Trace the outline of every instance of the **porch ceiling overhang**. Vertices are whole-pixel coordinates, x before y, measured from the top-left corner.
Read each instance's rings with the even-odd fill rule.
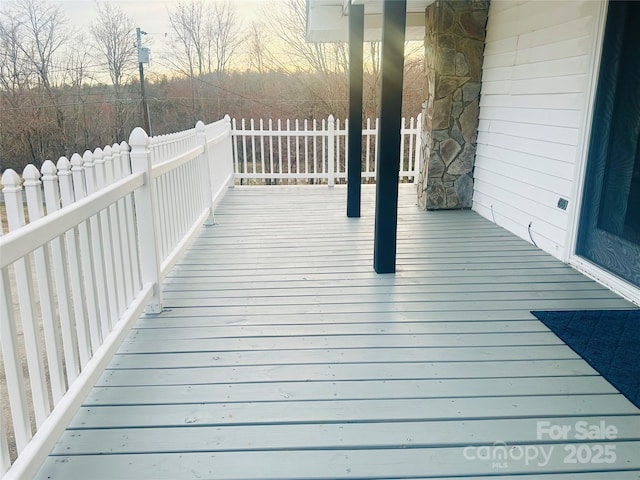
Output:
[[[307,14],[306,37],[307,41],[321,43],[325,42],[348,41],[348,10],[349,4],[361,4],[365,6],[364,35],[365,41],[379,41],[382,37],[382,0],[307,0]],[[425,22],[424,13],[427,6],[431,4],[436,0],[407,0],[406,40],[422,41],[425,33]]]

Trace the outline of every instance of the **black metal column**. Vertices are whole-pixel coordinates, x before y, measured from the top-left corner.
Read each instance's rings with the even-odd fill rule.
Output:
[[[376,174],[377,187],[376,192],[374,254],[374,268],[377,273],[394,273],[396,268],[396,247],[399,168],[400,161],[402,90],[403,78],[405,30],[406,24],[406,0],[384,0],[383,12],[382,50],[381,67],[381,96],[378,138],[378,168]]]
[[[364,5],[351,5],[349,7],[349,119],[348,142],[348,168],[347,191],[347,217],[360,217],[361,211],[362,129],[363,99],[363,52],[364,30]]]

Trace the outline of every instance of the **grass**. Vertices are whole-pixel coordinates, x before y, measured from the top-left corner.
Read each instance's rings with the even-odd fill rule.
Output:
[[[4,203],[0,203],[0,222],[2,227],[1,231],[3,232],[7,232],[8,230],[8,224],[7,220],[6,207]]]

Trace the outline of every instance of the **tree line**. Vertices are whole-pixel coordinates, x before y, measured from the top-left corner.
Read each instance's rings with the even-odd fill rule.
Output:
[[[348,109],[348,46],[343,43],[312,44],[305,41],[305,0],[283,0],[266,5],[261,21],[244,26],[233,1],[183,0],[167,13],[171,31],[167,36],[167,49],[146,72],[146,93],[153,135],[191,128],[197,120],[214,121],[227,114],[235,118],[321,119],[331,114],[345,119]],[[41,0],[17,0],[4,6],[0,12],[0,170],[11,168],[20,169],[30,162],[38,166],[45,160],[124,140],[134,127],[142,125],[142,115],[135,26],[133,21],[117,4],[96,3],[94,20],[86,31],[71,30],[59,5]],[[404,111],[408,117],[418,114],[423,97],[423,68],[420,46],[408,48],[405,69]],[[380,77],[380,45],[376,41],[365,44],[364,117],[377,117]]]

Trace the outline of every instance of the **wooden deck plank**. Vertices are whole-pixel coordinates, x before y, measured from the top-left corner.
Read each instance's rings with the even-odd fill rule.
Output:
[[[343,272],[327,271],[298,271],[290,272],[268,271],[257,271],[250,275],[241,270],[236,272],[230,271],[225,274],[219,274],[215,271],[194,271],[181,274],[173,270],[172,275],[168,277],[168,282],[175,281],[179,282],[185,280],[202,282],[204,277],[209,279],[215,285],[224,281],[253,283],[263,281],[270,282],[320,280],[328,281],[336,279],[373,279],[374,273],[369,270],[351,271],[346,276]],[[504,278],[506,276],[534,276],[547,275],[552,278],[557,275],[565,275],[570,274],[578,277],[577,272],[555,263],[551,266],[536,268],[508,268],[492,269],[491,275],[487,275],[486,271],[474,269],[451,269],[444,271],[436,269],[432,271],[426,270],[398,271],[392,278],[402,281],[406,279],[434,279],[441,278],[445,281],[462,281],[466,279],[477,281],[489,280],[496,277]]]
[[[55,448],[37,478],[153,479],[232,478],[256,479],[419,478],[500,478],[512,480],[640,480],[640,412],[530,313],[537,309],[630,308],[630,304],[563,264],[470,211],[424,213],[416,208],[414,186],[400,186],[397,274],[377,276],[372,269],[374,189],[363,186],[362,219],[345,219],[345,188],[309,187],[240,187],[229,190],[216,212],[216,225],[204,229],[164,282],[165,312],[140,319]],[[616,426],[615,439],[543,438],[538,433],[539,422],[576,427],[577,422]],[[491,458],[467,458],[471,447],[552,450],[548,463],[511,458],[502,464]],[[614,448],[615,462],[567,462],[567,445],[577,441],[575,449]]]
[[[346,295],[345,286],[356,295],[391,295],[396,293],[413,294],[440,293],[477,293],[486,292],[496,289],[503,292],[560,291],[566,292],[573,291],[595,291],[599,288],[590,282],[526,282],[513,276],[513,281],[509,282],[457,283],[445,284],[441,282],[430,284],[385,285],[357,285],[355,281],[350,284],[343,284],[339,286],[332,285],[328,282],[307,282],[302,286],[291,283],[269,284],[260,288],[250,288],[237,286],[233,288],[228,284],[221,285],[221,289],[216,290],[204,282],[197,284],[176,285],[174,290],[165,289],[165,298],[196,298],[200,295],[207,294],[214,298],[276,297],[283,296],[289,297],[309,295],[312,291],[315,296],[328,295]]]
[[[161,317],[142,317],[135,328],[153,328],[172,327],[181,324],[185,326],[230,325],[278,325],[340,323],[365,323],[388,322],[395,319],[400,322],[448,322],[452,321],[475,322],[508,320],[513,322],[522,321],[531,321],[532,315],[521,310],[482,311],[470,312],[465,310],[429,311],[379,312],[381,311],[353,312],[348,313],[338,312],[323,313],[319,312],[309,312],[303,317],[294,313],[262,313],[258,316],[254,316],[242,314],[230,315],[226,314],[206,315],[186,315],[191,310],[187,309],[165,309]]]
[[[495,300],[512,298],[543,298],[569,297],[578,298],[589,297],[594,294],[600,296],[598,289],[589,284],[570,284],[566,287],[562,284],[523,284],[499,284],[436,286],[430,286],[348,287],[363,301],[415,301],[420,300],[431,301],[449,297],[453,295],[464,295],[471,300]],[[354,298],[341,287],[328,287],[322,288],[304,287],[306,288],[274,289],[263,291],[246,289],[235,291],[225,291],[221,295],[201,289],[166,293],[165,298],[168,302],[183,302],[188,305],[187,301],[192,299],[201,300],[201,305],[207,298],[215,301],[217,306],[225,305],[225,301],[232,303],[235,299],[261,301],[284,299],[288,301],[295,297],[301,297],[300,301],[307,303],[310,298],[318,298],[324,296],[331,296],[333,300],[348,300]],[[495,294],[495,290],[500,290],[501,294]]]
[[[131,374],[132,372],[119,370],[120,375],[103,378],[85,401],[86,406],[171,404],[198,403],[223,403],[305,401],[411,398],[459,398],[471,396],[478,398],[540,395],[616,394],[616,390],[608,382],[588,377],[568,376],[514,378],[469,378],[451,377],[425,380],[421,378],[391,379],[324,380],[278,381],[263,379],[254,383],[221,383],[213,379],[209,383],[207,373],[182,371],[184,377],[159,375],[145,370],[145,376]],[[185,373],[201,374],[196,382],[190,380],[194,377]]]
[[[246,282],[212,281],[208,278],[199,280],[179,280],[173,279],[165,284],[165,295],[171,295],[175,292],[201,290],[208,291],[212,295],[232,295],[237,296],[252,293],[256,295],[275,293],[285,289],[293,295],[299,290],[316,289],[319,295],[325,294],[330,290],[341,290],[347,287],[351,288],[370,289],[410,288],[423,290],[430,289],[435,292],[441,292],[454,290],[473,289],[480,291],[496,288],[507,290],[516,290],[526,288],[537,290],[558,289],[563,288],[567,290],[598,289],[590,281],[564,275],[552,277],[538,275],[528,276],[513,276],[492,277],[482,282],[474,282],[467,278],[445,277],[425,278],[413,280],[408,279],[404,282],[398,280],[396,284],[352,279],[347,280],[339,279],[330,280],[324,279],[291,279],[268,282]]]
[[[593,369],[578,359],[569,360],[531,360],[531,370],[523,369],[522,362],[500,361],[502,362],[398,363],[385,365],[375,364],[324,364],[304,365],[207,367],[163,369],[151,372],[147,369],[113,370],[106,371],[96,385],[102,386],[180,384],[192,385],[222,383],[271,382],[299,382],[361,380],[438,379],[443,379],[498,378],[533,377],[545,382],[541,377],[596,375]]]
[[[126,353],[158,353],[200,351],[211,351],[215,352],[256,350],[301,349],[351,348],[362,348],[362,344],[368,348],[411,347],[428,346],[436,348],[441,347],[469,346],[546,345],[562,343],[555,334],[548,332],[505,334],[496,333],[421,335],[358,335],[299,337],[279,337],[186,339],[165,340],[127,338],[123,343],[120,351]]]
[[[467,333],[546,332],[547,328],[539,322],[533,320],[513,321],[479,321],[457,322],[380,322],[374,323],[364,322],[350,323],[346,317],[345,323],[280,325],[264,326],[213,325],[203,326],[178,325],[171,327],[157,327],[137,328],[131,332],[129,338],[134,339],[152,338],[156,340],[186,338],[223,338],[246,337],[339,335],[355,335],[368,334],[381,335]]]
[[[54,455],[85,454],[98,454],[104,451],[104,445],[110,445],[109,453],[175,452],[178,445],[182,452],[195,451],[212,452],[227,451],[282,450],[377,448],[392,448],[482,445],[492,444],[496,437],[509,444],[523,444],[540,443],[537,433],[539,421],[575,426],[579,422],[592,423],[593,417],[555,417],[536,419],[506,419],[451,421],[421,421],[411,422],[311,424],[307,425],[278,425],[206,427],[195,429],[189,427],[120,429],[114,430],[79,430],[67,431],[54,450]],[[619,426],[616,440],[640,440],[640,418],[636,416],[605,416],[601,419],[607,424]]]
[[[637,414],[638,409],[621,395],[615,394],[497,397],[492,397],[487,401],[480,401],[472,397],[461,398],[407,399],[373,399],[326,401],[292,401],[270,402],[133,405],[82,407],[70,425],[68,429],[122,428],[164,426],[188,426],[295,424],[350,422],[354,423],[400,421],[448,420],[554,417],[559,416],[593,416],[595,422],[599,416]]]
[[[487,348],[479,347],[403,348],[353,349],[324,349],[303,351],[297,350],[227,352],[198,352],[155,354],[117,354],[108,369],[153,368],[177,368],[210,366],[240,366],[275,365],[354,364],[433,362],[464,362],[552,360],[575,359],[580,357],[566,345],[558,344],[545,346],[502,346]]]
[[[200,306],[178,307],[166,306],[170,310],[176,310],[175,314],[185,317],[210,315],[213,308],[216,314],[227,315],[256,315],[271,314],[298,315],[302,316],[315,313],[339,313],[346,315],[353,313],[386,312],[446,312],[453,308],[460,311],[476,312],[480,310],[563,310],[608,309],[629,309],[629,303],[620,298],[610,298],[608,293],[599,298],[597,294],[589,298],[531,299],[508,300],[496,301],[487,300],[483,302],[477,301],[458,300],[453,303],[449,301],[384,302],[326,303],[319,303],[312,305],[241,305],[204,307]]]
[[[55,479],[57,472],[74,475],[66,478],[79,478],[91,471],[93,479],[138,479],[147,476],[149,471],[153,471],[156,479],[170,479],[183,478],[187,472],[191,478],[219,478],[220,472],[230,472],[226,478],[243,479],[290,479],[391,478],[418,476],[427,470],[432,478],[496,473],[493,459],[465,459],[465,447],[439,447],[435,448],[419,448],[344,450],[268,451],[246,452],[194,452],[135,455],[128,454],[114,455],[86,455],[74,457],[71,466],[67,457],[50,457],[48,465]],[[550,454],[545,464],[539,449],[533,448],[530,461],[509,461],[501,472],[507,474],[527,473],[531,471],[556,473],[564,471],[571,472],[576,466],[565,462],[566,452],[561,448],[553,448],[549,445]],[[640,442],[616,442],[616,456],[630,459],[626,463],[627,469],[640,469],[640,458],[636,455],[640,447]],[[590,471],[612,471],[611,464],[590,464]]]
[[[219,308],[230,307],[275,306],[294,307],[298,305],[308,306],[315,303],[321,303],[333,305],[367,303],[381,303],[385,304],[398,303],[402,304],[417,303],[428,304],[432,303],[455,302],[455,298],[464,297],[466,302],[486,302],[540,300],[548,301],[557,300],[567,301],[589,299],[597,299],[620,300],[613,292],[602,292],[598,290],[561,290],[543,291],[531,290],[525,291],[485,292],[467,292],[463,291],[457,292],[436,293],[432,292],[418,293],[384,293],[354,294],[357,301],[349,293],[330,295],[328,300],[312,292],[303,295],[259,296],[250,296],[237,298],[224,296],[220,297],[213,297],[201,292],[187,292],[169,297],[165,302],[168,307],[190,307],[196,301],[199,307],[215,307]]]

